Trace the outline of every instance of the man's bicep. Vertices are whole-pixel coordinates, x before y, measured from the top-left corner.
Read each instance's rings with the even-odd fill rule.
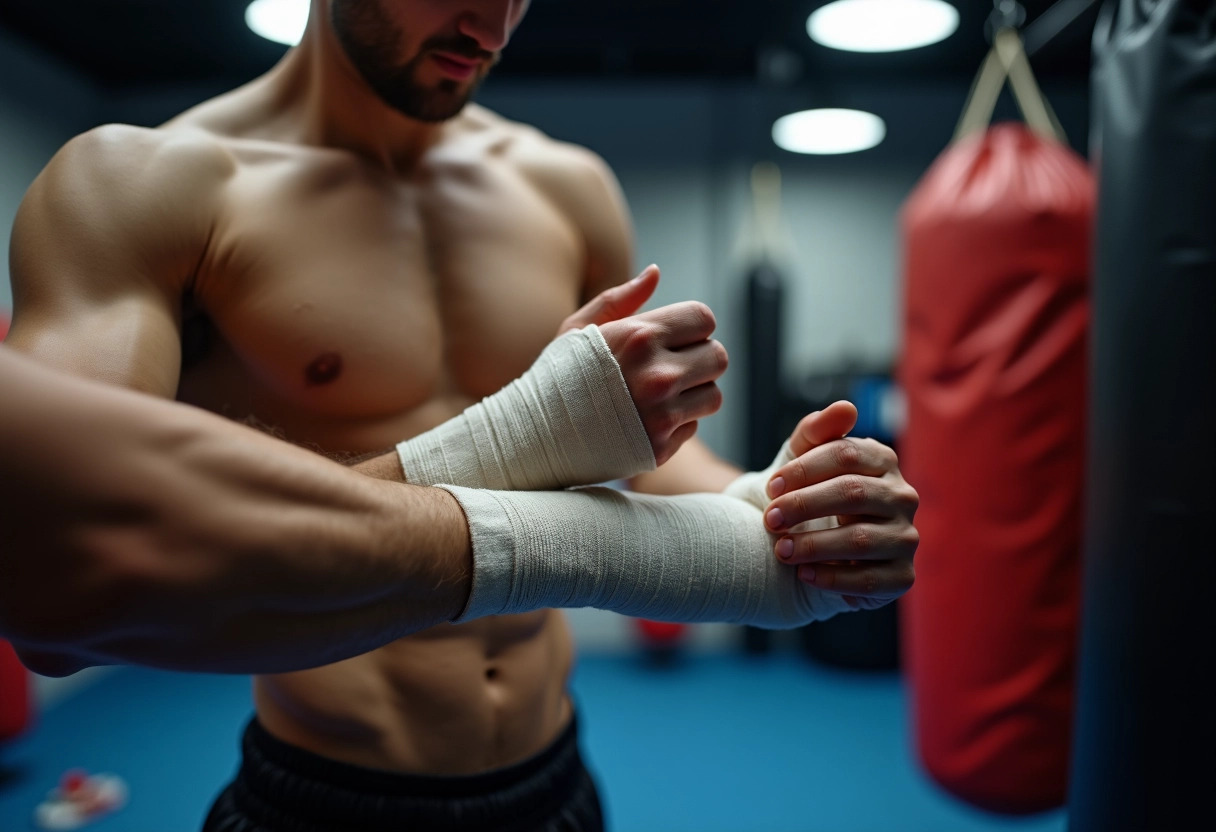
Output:
[[[181,360],[180,331],[177,317],[166,301],[152,297],[131,295],[98,303],[79,304],[18,304],[13,326],[5,343],[44,364],[75,375],[115,384],[155,395],[172,398],[176,392]]]
[[[180,367],[179,312],[174,308],[170,294],[140,272],[143,267],[121,251],[107,252],[95,240],[101,229],[88,223],[87,211],[47,207],[48,196],[37,192],[37,184],[20,210],[14,227],[11,249],[11,274],[15,304],[13,322],[6,343],[40,362],[63,371],[167,397],[175,395]]]
[[[170,193],[194,184],[175,173],[163,175],[173,161],[148,143],[147,132],[128,128],[102,129],[75,139],[56,156],[31,187],[14,223],[10,256],[14,298],[14,318],[8,344],[58,369],[165,396],[175,394],[180,366],[180,295],[199,254],[193,243],[200,221],[198,204],[189,205],[191,187],[179,197]]]

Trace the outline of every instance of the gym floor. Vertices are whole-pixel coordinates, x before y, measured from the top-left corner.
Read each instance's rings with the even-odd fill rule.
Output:
[[[817,665],[790,651],[759,657],[719,652],[689,654],[668,667],[651,667],[634,655],[582,654],[573,684],[581,712],[584,751],[601,787],[613,832],[775,832],[821,830],[829,832],[1064,832],[1064,812],[1017,819],[1001,818],[967,808],[935,787],[915,766],[909,742],[904,690],[898,674],[842,671]],[[0,748],[0,765],[10,772],[0,790],[0,831],[30,830],[33,808],[64,770],[74,767],[117,773],[129,782],[132,797],[127,809],[88,828],[103,832],[186,832],[198,829],[207,805],[237,765],[237,736],[251,709],[246,677],[180,674],[122,667],[50,708],[26,737]]]

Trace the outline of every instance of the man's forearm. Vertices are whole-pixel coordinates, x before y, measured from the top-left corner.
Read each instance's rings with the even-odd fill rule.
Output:
[[[362,653],[401,636],[455,618],[470,593],[471,565],[467,526],[456,500],[444,492],[374,481],[312,454],[191,408],[52,373],[0,348],[0,531],[0,628],[35,665],[47,655],[46,671],[62,673],[87,664],[133,662],[169,668],[231,672],[275,672],[320,665]]]

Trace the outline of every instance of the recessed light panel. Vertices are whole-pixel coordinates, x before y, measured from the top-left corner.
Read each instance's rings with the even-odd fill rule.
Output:
[[[817,42],[835,49],[862,52],[882,52],[914,49],[944,40],[958,28],[959,16],[956,8],[943,0],[837,0],[814,11],[808,19],[807,27],[810,37]]]
[[[806,154],[840,154],[856,152],[871,148],[882,142],[886,133],[885,122],[876,115],[863,111],[843,109],[817,109],[793,113],[776,120],[772,130],[773,140],[781,148],[791,152]]]
[[[247,8],[245,15],[246,23],[252,31],[266,39],[290,46],[298,44],[302,37],[306,26],[309,12],[309,0],[253,0]]]

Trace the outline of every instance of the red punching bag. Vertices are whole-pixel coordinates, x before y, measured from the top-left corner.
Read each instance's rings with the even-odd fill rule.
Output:
[[[1066,799],[1079,590],[1091,225],[1096,188],[1085,162],[1049,134],[1056,123],[1040,97],[1032,111],[1024,99],[1039,92],[1032,82],[1017,93],[1024,115],[1040,114],[1037,133],[1018,123],[986,129],[991,105],[977,132],[966,131],[933,165],[905,204],[902,215],[905,263],[904,343],[899,377],[908,402],[908,425],[901,439],[901,467],[921,496],[916,586],[901,603],[903,647],[912,700],[915,741],[922,762],[934,779],[959,798],[994,812],[1027,813],[1062,806]],[[1018,40],[1014,57],[1026,61]]]
[[[7,641],[0,640],[0,742],[13,738],[25,730],[31,718],[31,685],[29,673],[21,663],[12,647]]]

